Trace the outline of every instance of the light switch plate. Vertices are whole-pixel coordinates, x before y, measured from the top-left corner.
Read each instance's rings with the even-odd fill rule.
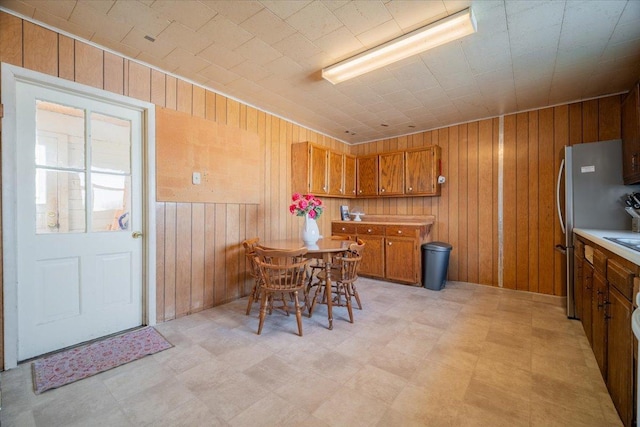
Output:
[[[200,172],[193,172],[192,177],[192,182],[194,185],[198,185],[201,184],[201,176]]]

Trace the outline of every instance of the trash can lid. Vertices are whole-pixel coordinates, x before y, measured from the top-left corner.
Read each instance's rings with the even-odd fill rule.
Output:
[[[445,242],[429,242],[431,243],[426,243],[422,245],[422,248],[425,249],[433,251],[451,251],[453,246]]]

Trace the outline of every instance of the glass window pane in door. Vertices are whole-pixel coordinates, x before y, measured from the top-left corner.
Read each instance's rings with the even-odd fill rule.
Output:
[[[40,100],[36,102],[36,165],[61,168],[84,169],[85,161],[85,114],[84,110]]]
[[[84,187],[85,178],[84,173],[59,171],[36,168],[36,193],[35,197],[36,209],[36,234],[57,233],[78,233],[85,232],[86,228],[85,200]]]
[[[104,231],[125,231],[130,229],[129,223],[131,200],[130,192],[131,180],[129,176],[95,173],[92,173],[92,199],[93,203],[91,215],[92,215],[91,230],[95,232]]]
[[[92,149],[91,162],[91,169],[94,171],[129,174],[131,170],[131,121],[96,113],[91,113],[91,145]]]

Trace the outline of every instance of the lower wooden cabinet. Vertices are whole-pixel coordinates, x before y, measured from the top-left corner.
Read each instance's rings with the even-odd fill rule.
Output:
[[[419,276],[420,263],[416,263],[416,240],[412,238],[400,237],[387,237],[385,241],[385,258],[386,264],[385,273],[385,277],[390,280],[411,283],[415,283],[420,280]]]
[[[609,291],[608,320],[607,363],[607,372],[606,383],[613,402],[625,426],[630,426],[632,422],[633,408],[633,399],[629,398],[633,395],[633,357],[631,321],[632,305],[615,287],[611,286]]]
[[[607,327],[605,305],[608,301],[608,286],[605,278],[599,271],[595,270],[593,276],[592,315],[592,349],[603,377],[606,382],[607,372]]]
[[[592,297],[593,281],[594,267],[587,261],[583,261],[582,278],[582,314],[580,318],[589,343],[593,346],[592,333]]]
[[[383,278],[385,271],[385,255],[384,236],[358,235],[358,236],[365,244],[364,254],[359,269],[359,274],[365,275],[373,277]]]

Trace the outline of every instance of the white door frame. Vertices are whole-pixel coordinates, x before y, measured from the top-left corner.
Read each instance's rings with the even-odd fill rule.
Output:
[[[4,116],[2,120],[2,230],[3,264],[4,318],[4,369],[17,367],[18,352],[17,245],[17,163],[16,136],[17,132],[16,101],[16,82],[21,81],[43,86],[52,89],[92,98],[102,102],[115,104],[141,111],[143,116],[143,228],[143,266],[142,273],[143,325],[154,325],[156,321],[156,243],[155,210],[156,189],[155,184],[155,104],[138,100],[8,64],[1,63],[1,101],[4,107]]]

